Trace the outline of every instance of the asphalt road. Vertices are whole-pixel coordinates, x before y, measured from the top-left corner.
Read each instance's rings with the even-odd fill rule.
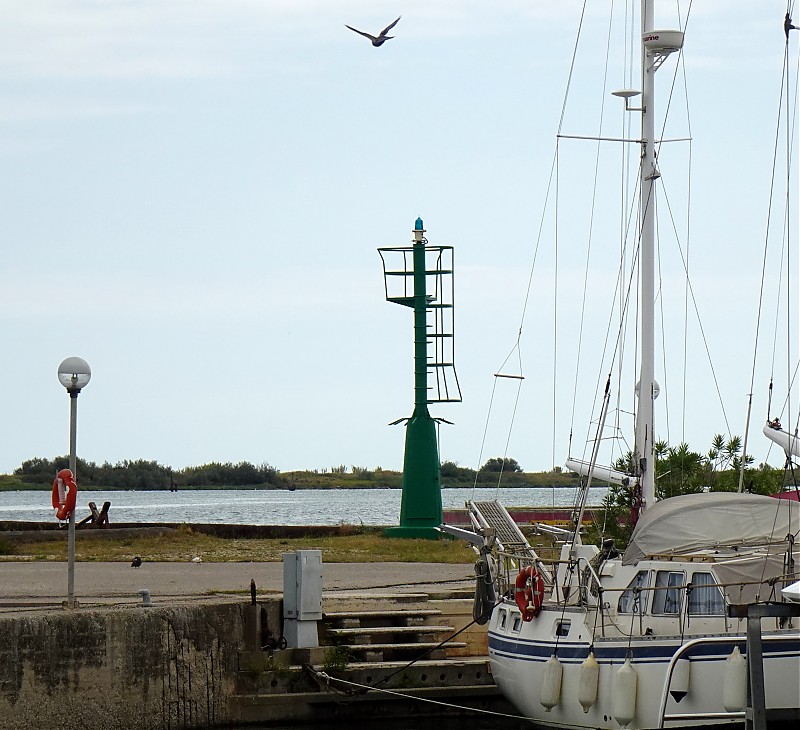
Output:
[[[148,589],[154,602],[180,602],[185,600],[218,599],[224,595],[239,591],[249,596],[250,580],[255,580],[258,594],[283,593],[283,563],[150,563],[145,561],[139,569],[120,562],[107,563],[77,562],[75,568],[75,596],[81,606],[104,605],[123,605],[141,602],[140,589]],[[475,579],[472,565],[428,563],[323,563],[323,593],[352,592],[410,593],[471,586]],[[24,562],[2,561],[0,565],[0,612],[41,609],[50,606],[60,606],[67,593],[67,562]]]

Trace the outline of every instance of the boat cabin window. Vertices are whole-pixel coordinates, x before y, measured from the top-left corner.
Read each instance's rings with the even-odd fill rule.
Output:
[[[498,625],[498,629],[505,630],[506,628],[508,613],[504,610],[500,610],[499,614]]]
[[[515,614],[513,618],[513,622],[512,629],[513,632],[517,633],[521,630],[522,624],[522,620],[521,615]]]
[[[644,613],[646,602],[644,599],[645,594],[640,590],[649,586],[649,571],[643,570],[638,572],[621,596],[619,600],[617,609],[618,613]]]
[[[556,624],[555,631],[555,635],[559,637],[563,637],[568,636],[570,629],[571,624],[571,620],[559,620]]]
[[[685,577],[683,572],[661,571],[657,571],[655,589],[653,597],[652,614],[678,614],[681,606],[681,597],[683,589],[685,585]]]
[[[712,573],[706,572],[696,572],[692,574],[691,587],[687,589],[688,597],[688,605],[687,610],[690,615],[723,615],[725,610],[724,599],[720,587],[716,585],[716,581]]]

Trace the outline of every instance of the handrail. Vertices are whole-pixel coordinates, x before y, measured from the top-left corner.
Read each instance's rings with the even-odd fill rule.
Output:
[[[697,638],[682,644],[671,658],[668,664],[659,707],[659,721],[658,728],[663,728],[666,721],[713,719],[722,719],[726,718],[735,719],[745,717],[745,711],[736,711],[713,713],[685,713],[666,715],[666,707],[672,676],[676,663],[691,649],[698,645],[709,644],[739,642],[746,643],[746,635],[732,635]],[[770,635],[762,637],[762,641],[786,641],[786,635]]]
[[[581,561],[585,562],[587,568],[598,587],[598,600],[595,606],[599,609],[602,609],[602,594],[604,590],[599,577],[588,559],[584,556],[579,556],[575,562],[577,571],[580,571]],[[587,609],[589,606],[589,599],[588,597],[591,592],[589,588],[589,581],[586,581],[586,585],[582,586],[582,581],[580,577],[578,579],[578,586],[579,592],[585,591],[585,596],[583,596]]]

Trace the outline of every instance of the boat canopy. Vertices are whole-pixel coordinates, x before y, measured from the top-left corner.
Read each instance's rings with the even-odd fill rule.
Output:
[[[661,501],[644,511],[635,528],[623,557],[623,564],[633,564],[646,557],[674,555],[724,548],[734,549],[750,546],[763,546],[784,542],[788,533],[797,535],[800,530],[800,509],[795,503],[759,495],[720,492],[676,496]]]

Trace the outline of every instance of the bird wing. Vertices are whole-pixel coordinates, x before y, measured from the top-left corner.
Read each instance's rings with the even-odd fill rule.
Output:
[[[385,35],[398,23],[402,16],[397,16],[399,17],[395,20],[380,32],[379,36],[383,36]]]
[[[371,35],[367,33],[356,29],[350,26],[345,24],[345,28],[346,27],[355,32],[370,39],[370,40],[375,41],[376,37]]]

